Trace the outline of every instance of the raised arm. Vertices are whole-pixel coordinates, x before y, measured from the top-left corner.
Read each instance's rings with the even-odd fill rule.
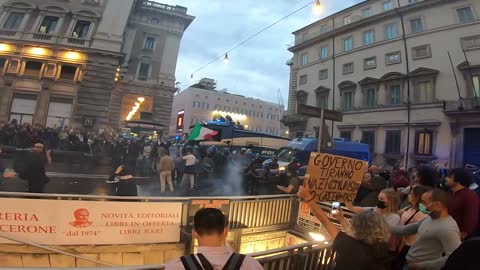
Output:
[[[364,211],[368,210],[370,208],[360,207],[355,206],[350,202],[345,202],[346,207],[351,211],[357,214]]]
[[[395,235],[405,236],[408,235],[412,235],[417,233],[419,228],[421,224],[425,219],[424,219],[421,221],[417,222],[406,225],[400,226],[390,226],[390,232]]]
[[[318,220],[321,222],[332,239],[335,239],[339,232],[339,230],[336,225],[332,223],[326,214],[314,200],[314,198],[310,193],[309,189],[302,186],[301,187],[300,185],[298,194],[296,195],[302,199],[309,205],[310,209]]]

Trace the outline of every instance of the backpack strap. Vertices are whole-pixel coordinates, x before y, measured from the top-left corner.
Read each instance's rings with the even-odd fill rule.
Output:
[[[193,255],[183,256],[180,259],[185,269],[186,270],[202,270],[203,268],[198,262],[194,255],[192,254]]]
[[[214,270],[214,269],[210,262],[205,258],[203,254],[199,253],[197,253],[198,258],[199,258],[204,270]]]
[[[225,265],[222,269],[223,270],[239,270],[242,265],[245,258],[245,255],[241,254],[233,253]]]

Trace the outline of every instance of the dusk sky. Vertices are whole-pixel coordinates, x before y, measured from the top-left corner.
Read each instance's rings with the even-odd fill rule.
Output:
[[[287,49],[293,41],[292,32],[324,17],[357,3],[362,0],[321,0],[324,10],[323,15],[317,16],[312,14],[313,0],[278,0],[272,1],[260,0],[155,0],[162,3],[188,7],[188,14],[196,17],[184,34],[181,44],[176,72],[176,79],[181,83],[180,88],[184,89],[205,76],[217,80],[217,89],[227,88],[230,93],[238,94],[278,103],[277,93],[276,89],[280,89],[286,106],[288,99],[289,67],[284,63],[293,56]],[[307,4],[309,1],[312,5],[302,10],[274,26],[235,50],[229,54],[230,64],[224,64],[222,58],[194,75],[194,80],[190,79],[190,73],[217,57],[258,31],[297,9]]]

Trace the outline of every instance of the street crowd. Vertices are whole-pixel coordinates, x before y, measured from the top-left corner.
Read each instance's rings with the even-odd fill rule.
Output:
[[[373,165],[365,175],[354,203],[345,203],[346,207],[355,214],[349,222],[345,217],[342,210],[332,211],[332,216],[338,220],[344,231],[335,226],[325,212],[316,204],[307,188],[301,187],[297,195],[307,203],[333,240],[333,248],[336,252],[336,269],[390,269],[394,270],[415,269],[437,270],[466,269],[479,269],[480,265],[475,255],[480,249],[480,228],[479,224],[480,208],[480,191],[471,171],[463,168],[450,170],[442,180],[436,169],[431,166],[424,165],[408,171],[401,167],[390,174]]]

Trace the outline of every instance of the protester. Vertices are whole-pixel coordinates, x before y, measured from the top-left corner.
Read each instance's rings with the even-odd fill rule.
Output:
[[[363,177],[362,182],[357,192],[356,198],[355,199],[353,203],[355,205],[357,205],[366,197],[370,190],[371,181],[372,177],[370,173],[368,172],[366,172]]]
[[[184,149],[180,148],[180,154],[183,160],[185,160],[185,167],[181,185],[179,186],[184,187],[189,186],[189,190],[193,190],[195,186],[195,181],[196,167],[197,159],[195,155],[193,155],[193,152],[191,148],[187,148],[187,155],[183,157],[183,150]]]
[[[133,180],[132,170],[128,166],[122,165],[117,167],[114,173],[110,176],[106,182],[112,186],[112,191],[113,195],[118,196],[137,196],[137,187]]]
[[[421,221],[422,220],[429,216],[419,211],[419,206],[421,198],[424,193],[430,189],[428,187],[418,186],[414,186],[408,196],[408,201],[410,205],[399,211],[400,217],[400,225],[406,225]],[[394,269],[398,269],[401,270],[404,264],[406,263],[405,258],[407,254],[409,249],[416,240],[416,234],[412,235],[404,236],[397,240],[400,240],[396,242],[396,249],[397,255],[394,262]]]
[[[295,168],[288,168],[287,173],[288,182],[288,186],[286,187],[279,185],[276,186],[278,190],[282,191],[283,193],[290,194],[295,194],[298,192],[299,184],[299,180],[297,174],[297,172]]]
[[[389,188],[388,189],[384,189],[378,194],[377,202],[375,207],[361,207],[355,206],[351,203],[347,202],[345,204],[349,210],[355,213],[358,213],[370,210],[372,210],[379,214],[383,216],[386,222],[390,225],[398,225],[401,217],[397,214],[398,210],[399,198],[397,193],[393,189]]]
[[[458,225],[460,230],[462,240],[463,240],[472,235],[477,227],[479,219],[479,199],[475,192],[468,188],[472,182],[472,175],[465,169],[457,169],[451,170],[447,177],[447,185],[453,193],[453,199],[449,209],[449,212]]]
[[[45,165],[51,160],[49,157],[50,153],[49,151],[45,152],[45,146],[40,143],[36,143],[33,148],[31,152],[27,152],[20,158],[16,158],[14,168],[16,172],[10,172],[4,173],[4,178],[13,178],[17,176],[27,181],[27,191],[33,193],[43,193],[46,185],[50,180],[46,174],[46,170]]]
[[[369,185],[366,185],[368,192],[361,201],[356,204],[357,206],[364,207],[373,207],[377,205],[378,198],[379,192],[386,188],[386,182],[383,177],[376,175],[371,178],[370,183]]]
[[[395,169],[392,171],[392,175],[389,181],[390,185],[396,190],[400,188],[404,188],[408,186],[409,186],[409,180],[407,174],[407,173],[404,167],[403,167],[399,169]]]
[[[263,269],[259,262],[248,256],[234,253],[232,248],[225,246],[228,231],[226,218],[220,210],[212,208],[202,208],[195,215],[192,233],[193,237],[198,241],[198,253],[182,257],[178,260],[173,261],[166,266],[165,270],[184,270],[222,269],[243,270],[259,270]]]
[[[419,206],[419,211],[430,216],[421,221],[404,226],[390,226],[390,230],[392,234],[405,236],[417,234],[417,238],[409,250],[406,256],[407,263],[405,269],[414,269],[437,270],[441,269],[445,263],[448,257],[461,243],[459,230],[455,220],[448,214],[448,208],[451,199],[449,194],[439,189],[434,189],[423,193]]]
[[[463,242],[448,258],[442,270],[478,270],[479,268],[478,252],[480,249],[480,237],[475,237]]]
[[[412,173],[412,178],[410,182],[410,186],[403,189],[399,187],[399,191],[404,195],[404,197],[400,205],[401,208],[408,206],[408,199],[407,195],[410,193],[411,189],[415,186],[424,186],[428,187],[433,188],[437,187],[439,182],[439,176],[433,167],[426,165],[422,165],[415,169]]]
[[[390,269],[390,258],[387,247],[387,242],[390,236],[387,225],[383,217],[374,211],[364,211],[354,216],[352,220],[350,229],[352,233],[348,235],[340,230],[334,223],[332,223],[327,215],[314,200],[316,198],[310,194],[310,189],[301,186],[297,195],[307,203],[314,215],[323,225],[330,236],[333,240],[332,248],[336,251],[335,264],[335,270],[385,270]],[[340,210],[338,219],[344,219]]]
[[[158,164],[158,168],[160,180],[161,192],[164,193],[166,189],[166,184],[168,184],[170,192],[174,192],[174,189],[172,179],[172,171],[173,171],[175,167],[174,160],[170,157],[169,152],[166,152],[162,150],[160,150],[160,155],[161,157]]]

